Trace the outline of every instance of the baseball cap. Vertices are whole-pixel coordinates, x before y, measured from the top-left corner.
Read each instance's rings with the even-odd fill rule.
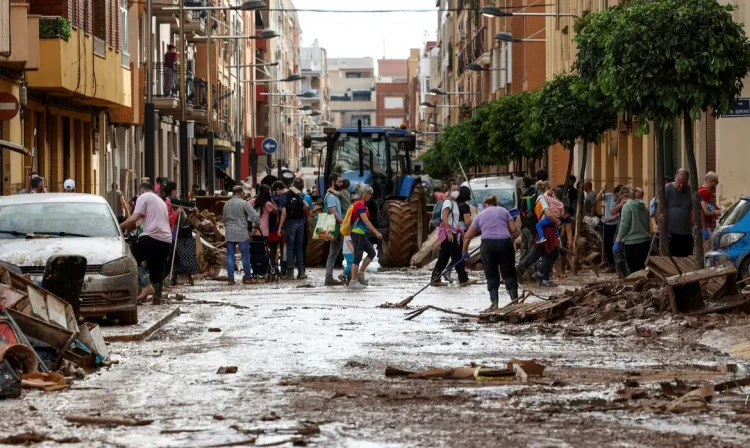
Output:
[[[74,180],[70,179],[69,179],[65,181],[64,180],[64,185],[63,185],[65,190],[72,190],[76,188]]]

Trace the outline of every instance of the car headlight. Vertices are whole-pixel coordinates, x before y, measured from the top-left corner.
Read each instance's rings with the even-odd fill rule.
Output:
[[[131,272],[132,264],[130,257],[126,256],[103,265],[100,272],[102,275],[109,276],[115,276],[120,275],[127,274]]]
[[[745,237],[745,233],[741,232],[730,232],[722,235],[720,240],[719,247],[724,248],[731,246]]]

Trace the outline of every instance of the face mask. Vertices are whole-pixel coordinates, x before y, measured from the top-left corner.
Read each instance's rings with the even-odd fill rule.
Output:
[[[451,192],[450,197],[454,199],[458,198],[459,194],[459,192],[454,190],[454,191]]]

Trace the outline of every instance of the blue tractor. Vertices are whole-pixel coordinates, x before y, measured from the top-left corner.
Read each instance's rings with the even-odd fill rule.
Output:
[[[412,174],[411,155],[416,150],[416,137],[410,132],[403,128],[362,127],[361,122],[356,127],[324,128],[324,136],[305,139],[305,147],[313,147],[313,140],[321,145],[313,148],[312,153],[320,156],[317,186],[322,197],[326,193],[328,177],[335,172],[351,182],[351,192],[356,184],[362,183],[372,186],[374,193],[372,199],[367,205],[373,224],[385,236],[381,242],[372,241],[378,245],[378,260],[383,267],[408,267],[411,258],[419,249],[429,233],[429,218],[426,206],[426,198],[420,176]],[[310,241],[307,253],[308,264],[324,264],[327,251],[322,242]],[[314,222],[314,215],[321,211],[323,207],[314,207],[309,222]]]

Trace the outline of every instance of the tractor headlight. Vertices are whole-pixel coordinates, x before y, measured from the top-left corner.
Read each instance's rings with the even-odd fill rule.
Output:
[[[100,271],[101,275],[110,276],[114,276],[127,274],[131,272],[132,267],[132,262],[130,258],[126,256],[105,264],[102,267]]]
[[[745,237],[745,233],[741,232],[730,232],[722,235],[720,240],[719,247],[724,248],[731,246]]]

